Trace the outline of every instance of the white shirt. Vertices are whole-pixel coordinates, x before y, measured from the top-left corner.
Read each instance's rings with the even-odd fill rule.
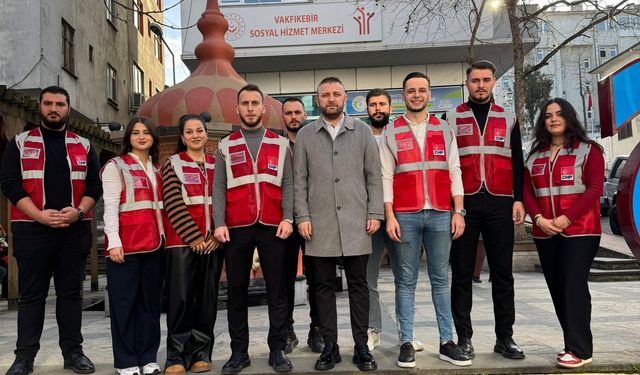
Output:
[[[116,247],[122,247],[122,243],[119,234],[119,213],[120,199],[122,188],[122,181],[119,169],[116,167],[115,163],[110,162],[106,164],[102,173],[103,196],[104,204],[104,213],[103,217],[104,223],[104,233],[108,241],[109,250]],[[157,181],[155,175],[152,161],[150,156],[146,166],[146,168],[134,153],[128,153],[128,155],[134,158],[145,170],[148,177],[152,184],[155,190],[157,186]]]
[[[343,112],[342,116],[336,125],[337,126],[332,126],[326,118],[322,117],[325,123],[325,129],[328,131],[334,141],[339,131],[343,124],[345,117]]]
[[[396,163],[395,158],[388,146],[387,142],[383,141],[379,146],[382,172],[384,203],[393,203],[393,185]],[[464,190],[462,182],[459,155],[456,138],[452,133],[452,141],[448,150],[449,152],[448,162],[449,166],[449,173],[451,181],[451,196],[460,196],[464,195]],[[419,123],[412,122],[404,116],[421,150],[424,150],[424,144],[426,133],[426,127],[428,120],[431,115],[427,114],[427,119]],[[425,191],[425,205],[422,209],[432,209],[429,200],[428,191]],[[386,127],[383,136],[385,138]]]

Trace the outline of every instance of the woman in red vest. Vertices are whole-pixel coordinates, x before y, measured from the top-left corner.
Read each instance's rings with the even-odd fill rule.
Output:
[[[162,169],[165,209],[170,223],[167,227],[167,278],[168,300],[167,323],[168,332],[167,343],[167,357],[165,367],[165,374],[185,374],[188,368],[193,373],[210,371],[214,338],[214,329],[217,311],[218,288],[224,256],[222,249],[217,249],[219,244],[213,237],[212,222],[212,187],[215,161],[211,155],[204,154],[207,141],[207,131],[203,121],[198,115],[185,115],[180,118],[179,123],[180,138],[178,142],[176,154],[167,159]]]
[[[525,206],[533,221],[533,234],[543,271],[564,336],[564,349],[557,353],[557,364],[564,368],[574,368],[592,362],[593,342],[590,326],[591,314],[591,300],[587,280],[590,268],[599,246],[601,233],[599,198],[603,190],[604,160],[601,146],[587,137],[585,130],[577,118],[576,112],[569,102],[559,97],[548,101],[543,107],[535,125],[532,149],[526,161],[524,199]]]
[[[107,259],[107,277],[112,340],[114,356],[114,366],[120,375],[157,374],[161,372],[156,359],[160,341],[160,320],[162,288],[165,268],[164,259],[164,246],[165,238],[163,221],[162,180],[157,165],[159,139],[156,127],[148,118],[134,117],[125,128],[122,152],[106,164],[101,174],[104,189],[105,255]]]

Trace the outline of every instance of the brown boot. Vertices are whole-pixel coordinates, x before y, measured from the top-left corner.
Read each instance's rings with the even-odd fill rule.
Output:
[[[211,371],[212,368],[211,363],[203,361],[197,361],[191,365],[190,371],[194,373],[199,373]]]
[[[176,364],[165,368],[165,374],[176,375],[185,375],[186,371],[185,367],[181,364]]]

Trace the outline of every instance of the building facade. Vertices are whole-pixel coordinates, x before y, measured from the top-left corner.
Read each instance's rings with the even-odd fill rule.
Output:
[[[0,84],[24,94],[37,97],[42,88],[52,85],[62,86],[70,92],[73,116],[82,116],[97,122],[116,121],[126,123],[141,101],[164,88],[164,72],[162,48],[158,38],[149,30],[150,18],[135,11],[139,9],[145,11],[161,9],[163,3],[159,0],[84,1],[80,0],[6,0],[0,8],[0,50],[5,51],[0,57]],[[156,19],[162,23],[162,13],[153,13]]]

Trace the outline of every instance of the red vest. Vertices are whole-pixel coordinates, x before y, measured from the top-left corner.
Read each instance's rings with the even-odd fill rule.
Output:
[[[494,195],[505,196],[513,196],[513,182],[511,140],[511,132],[516,123],[516,119],[513,114],[505,111],[502,107],[492,104],[488,113],[486,123],[482,134],[472,111],[467,104],[463,103],[448,113],[448,121],[454,129],[456,135],[461,167],[464,190],[466,195],[474,194],[480,191],[483,181],[488,192]]]
[[[35,128],[15,136],[16,144],[20,153],[20,158],[22,173],[22,186],[38,209],[44,210],[46,199],[44,185],[45,149],[40,128]],[[90,141],[66,130],[65,139],[67,158],[69,164],[72,194],[71,203],[74,207],[78,207],[86,189],[85,182],[88,167],[87,156],[90,149]],[[33,222],[33,220],[12,204],[11,209],[11,221],[24,221]],[[92,209],[86,215],[84,220],[92,220]]]
[[[182,188],[182,198],[187,207],[188,212],[198,226],[204,238],[211,234],[212,210],[212,190],[214,171],[214,158],[206,154],[204,160],[206,173],[203,173],[197,163],[191,159],[185,151],[178,154],[172,155],[169,159],[176,174],[181,183]],[[166,235],[166,248],[187,246],[174,229],[172,225],[168,225],[165,229]]]
[[[446,211],[451,211],[451,184],[448,160],[453,134],[448,124],[436,117],[429,115],[424,143],[425,149],[421,150],[408,122],[404,116],[397,118],[392,125],[387,126],[385,132],[385,140],[395,159],[396,166],[394,175],[393,188],[394,197],[393,206],[395,212],[417,212],[423,209],[425,205],[425,191],[428,195],[430,204],[435,210]]]
[[[135,158],[128,154],[112,158],[108,163],[114,163],[121,175],[122,186],[119,209],[119,236],[121,240],[124,253],[129,254],[153,252],[161,247],[164,234],[165,219],[163,210],[162,185],[162,178],[158,168],[154,165],[154,171],[156,178],[156,187],[155,190],[145,171]],[[108,251],[109,247],[107,235],[105,236],[105,256],[109,256]]]
[[[567,148],[560,150],[552,169],[549,162],[550,152],[548,147],[544,150],[531,154],[526,164],[531,177],[537,202],[542,211],[542,215],[546,218],[554,218],[565,214],[574,204],[586,190],[584,169],[591,146],[587,143],[577,143],[573,149]],[[600,206],[599,201],[577,220],[567,227],[561,234],[565,236],[601,235]],[[550,237],[534,224],[533,233],[535,238],[546,238]]]
[[[286,154],[288,150],[288,140],[267,129],[264,134],[256,161],[254,162],[241,131],[237,131],[222,139],[219,145],[221,153],[225,160],[227,181],[226,202],[226,225],[231,228],[249,226],[257,222],[267,225],[277,226],[283,219],[281,204],[282,191],[281,187]]]

